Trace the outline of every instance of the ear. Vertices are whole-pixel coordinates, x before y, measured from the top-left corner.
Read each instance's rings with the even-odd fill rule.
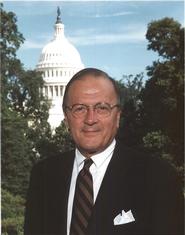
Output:
[[[117,121],[116,119],[117,123],[117,128],[119,128],[121,115],[122,113],[121,109],[120,109],[117,114]]]
[[[66,115],[64,115],[64,122],[67,128],[69,127],[68,120],[68,119]]]
[[[66,114],[64,114],[64,123],[69,132],[70,132],[70,130],[68,118]]]

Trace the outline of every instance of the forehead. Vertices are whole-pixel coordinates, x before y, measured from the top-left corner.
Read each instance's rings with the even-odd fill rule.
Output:
[[[93,93],[100,92],[107,93],[112,94],[110,93],[115,93],[115,90],[113,85],[111,81],[107,78],[100,76],[86,75],[78,80],[74,81],[71,85],[69,89],[70,96],[74,94],[75,93],[81,93],[79,94],[86,93]]]
[[[114,86],[112,82],[108,78],[101,76],[87,75],[75,81],[73,81],[73,82],[70,86],[67,92],[66,99],[66,104],[71,105],[75,103],[82,103],[93,104],[101,102],[113,103],[117,102],[118,97]]]

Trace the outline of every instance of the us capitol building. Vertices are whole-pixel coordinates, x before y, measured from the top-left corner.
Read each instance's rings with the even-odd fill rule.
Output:
[[[49,112],[49,117],[48,121],[52,129],[54,129],[59,126],[61,122],[64,118],[62,107],[63,97],[66,85],[75,73],[84,68],[84,66],[81,60],[80,55],[76,48],[69,42],[65,36],[64,31],[64,25],[61,20],[61,12],[58,6],[57,13],[57,19],[55,24],[55,28],[54,37],[42,50],[39,61],[36,67],[36,71],[42,72],[44,82],[44,86],[42,90],[44,96],[50,101],[51,105]]]

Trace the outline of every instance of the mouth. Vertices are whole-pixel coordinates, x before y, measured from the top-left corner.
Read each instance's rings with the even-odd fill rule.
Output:
[[[98,129],[92,129],[88,128],[90,129],[82,129],[82,131],[84,134],[91,135],[97,134],[97,133],[101,131]]]
[[[89,128],[85,128],[81,130],[84,132],[99,132],[101,130],[97,129]]]

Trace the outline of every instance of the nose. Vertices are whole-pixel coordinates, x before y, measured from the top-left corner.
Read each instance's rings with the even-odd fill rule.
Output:
[[[97,122],[97,116],[96,112],[93,107],[89,107],[87,110],[87,111],[84,122],[89,125],[92,125]]]

